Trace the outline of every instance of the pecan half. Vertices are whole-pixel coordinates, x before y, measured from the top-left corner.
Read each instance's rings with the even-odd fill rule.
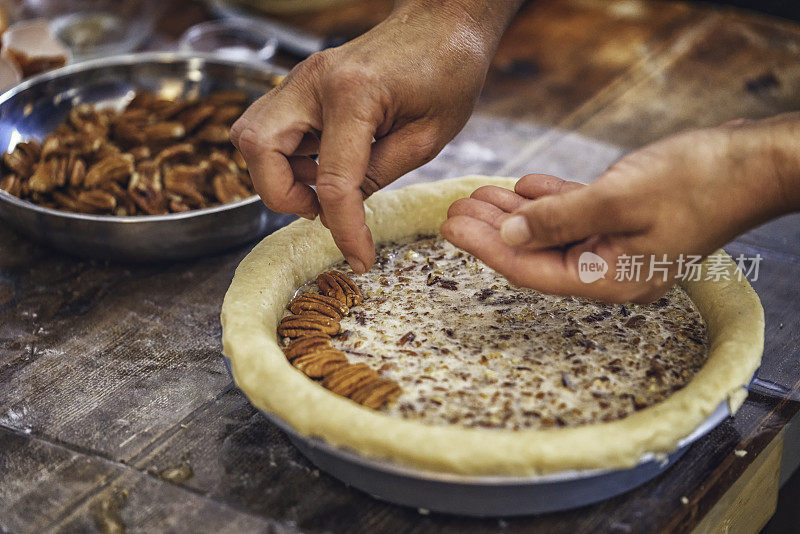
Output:
[[[204,198],[202,192],[204,188],[206,175],[205,171],[200,166],[182,165],[176,165],[165,171],[163,178],[164,188],[168,191],[176,194],[182,197],[187,204],[194,207],[199,207],[204,205]]]
[[[19,177],[14,174],[9,173],[0,178],[0,188],[10,194],[18,197],[21,195],[22,185]]]
[[[198,104],[182,111],[177,118],[183,125],[187,133],[191,133],[215,114],[216,110],[215,106],[208,104]]]
[[[379,379],[362,386],[348,396],[350,399],[369,408],[376,409],[391,401],[396,399],[403,391],[398,384],[393,381],[386,379]]]
[[[348,365],[346,355],[341,351],[331,348],[320,350],[298,357],[292,361],[292,365],[312,378],[321,378],[328,375],[337,369]]]
[[[87,156],[93,154],[100,149],[104,143],[104,139],[100,135],[83,134],[85,133],[77,134],[74,132],[61,132],[57,131],[47,137],[42,147],[41,157],[46,160],[53,156],[65,156],[75,153],[83,156]]]
[[[76,198],[78,196],[71,191],[64,193],[59,191],[55,191],[52,195],[54,200],[59,208],[68,210],[73,211],[77,211],[78,209]]]
[[[309,335],[295,339],[284,348],[284,352],[288,360],[292,360],[296,358],[315,351],[331,347],[331,339],[329,335],[320,333]]]
[[[145,128],[148,123],[148,112],[144,109],[129,109],[118,116],[112,123],[111,130],[113,138],[124,145],[131,146],[136,146],[144,144],[147,139]]]
[[[355,283],[345,274],[338,271],[329,271],[318,275],[316,281],[322,293],[338,300],[349,307],[356,305],[363,301],[363,295]]]
[[[85,103],[72,108],[69,114],[69,123],[79,132],[97,136],[106,136],[108,132],[109,122],[108,117],[95,108],[93,105]]]
[[[186,204],[180,197],[169,198],[168,206],[171,212],[176,213],[181,213],[186,212],[191,210],[191,207]]]
[[[198,141],[213,144],[226,144],[230,143],[230,129],[228,126],[221,124],[208,124],[198,131],[194,138]]]
[[[215,109],[210,122],[225,124],[231,126],[244,111],[244,106],[238,105],[225,105]]]
[[[372,381],[379,380],[378,374],[364,363],[359,363],[337,369],[324,377],[322,385],[333,392],[343,396],[348,396],[361,387]]]
[[[69,185],[73,187],[78,187],[82,185],[86,175],[86,165],[84,161],[76,156],[70,156],[66,171]]]
[[[217,173],[229,173],[236,174],[239,170],[237,164],[229,157],[225,154],[215,149],[210,155],[207,161],[212,169]]]
[[[134,168],[133,166],[134,160],[130,153],[108,157],[97,162],[89,168],[84,179],[84,187],[89,188],[95,187],[107,181],[120,181],[128,179],[132,175]]]
[[[157,97],[150,101],[146,108],[159,120],[164,121],[171,120],[188,107],[195,103],[192,101],[180,99],[161,98]]]
[[[243,171],[247,171],[247,165],[245,160],[241,153],[237,150],[235,150],[232,155],[233,160],[239,168],[239,169]]]
[[[289,308],[293,313],[298,314],[305,312],[315,312],[328,317],[338,320],[349,313],[348,307],[342,304],[339,300],[325,295],[314,293],[305,293],[292,300],[289,304]]]
[[[27,179],[33,174],[35,165],[41,154],[41,146],[36,141],[22,142],[17,144],[12,152],[4,154],[3,159],[6,166],[13,172],[23,179]]]
[[[128,190],[128,195],[134,204],[145,213],[151,215],[157,215],[167,213],[167,201],[163,194],[159,168],[153,161],[143,161],[136,166],[136,170],[133,174],[129,183]],[[128,214],[133,214],[130,210]]]
[[[117,204],[116,200],[113,195],[105,191],[98,189],[82,191],[77,195],[76,204],[76,210],[89,213],[107,213],[113,211]]]
[[[326,334],[333,335],[337,334],[340,329],[339,322],[324,316],[316,314],[302,314],[298,315],[291,315],[283,318],[278,325],[278,334],[284,337],[293,338],[297,338],[321,332]]]
[[[226,203],[233,202],[247,198],[253,194],[241,183],[236,174],[228,173],[219,173],[212,179],[212,185],[215,197],[222,203]]]
[[[250,100],[248,94],[243,91],[237,90],[225,90],[216,92],[210,95],[207,100],[208,103],[218,107],[220,106],[236,104],[242,106],[247,105]]]
[[[40,193],[47,193],[52,191],[58,186],[56,173],[57,173],[58,160],[51,159],[37,166],[35,171],[30,177],[28,181],[28,185],[32,191]]]
[[[172,164],[178,162],[189,162],[196,152],[194,145],[187,143],[179,143],[165,148],[159,152],[155,159],[156,164],[160,166],[167,164]]]
[[[147,144],[153,146],[162,145],[180,140],[185,136],[186,131],[183,125],[179,122],[162,122],[154,124],[145,127],[144,131]]]
[[[145,145],[140,145],[130,149],[129,152],[134,158],[134,160],[138,163],[139,161],[146,160],[151,158],[151,152],[150,148]]]

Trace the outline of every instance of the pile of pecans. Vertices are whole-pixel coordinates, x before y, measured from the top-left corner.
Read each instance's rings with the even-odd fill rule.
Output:
[[[240,91],[221,91],[199,99],[165,99],[145,90],[137,93],[122,112],[99,108],[90,104],[81,104],[72,109],[67,119],[40,143],[33,141],[18,143],[13,151],[4,154],[0,188],[13,195],[46,207],[82,213],[124,216],[178,213],[241,200],[255,194],[243,159],[230,142],[230,127],[250,102],[249,95]]]

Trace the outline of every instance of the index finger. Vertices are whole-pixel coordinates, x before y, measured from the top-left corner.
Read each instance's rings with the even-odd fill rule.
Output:
[[[304,134],[312,125],[312,113],[307,104],[302,104],[303,99],[295,98],[289,90],[275,94],[266,94],[250,106],[231,128],[231,140],[244,157],[256,191],[269,209],[277,212],[297,214],[307,218],[314,218],[318,210],[316,195],[311,187],[295,179],[289,159],[302,140]]]
[[[370,154],[371,145],[377,122],[364,113],[357,113],[358,103],[348,103],[339,98],[323,108],[323,130],[320,144],[319,163],[316,186],[321,209],[334,240],[355,273],[365,272],[374,263],[374,246],[369,228],[366,226],[362,192],[360,188],[365,176]]]

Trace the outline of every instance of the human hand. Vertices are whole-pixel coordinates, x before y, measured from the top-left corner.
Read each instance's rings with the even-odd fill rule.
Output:
[[[667,291],[677,276],[680,255],[707,255],[741,233],[773,217],[800,208],[800,160],[796,148],[800,121],[793,115],[758,122],[738,121],[730,126],[684,133],[657,142],[622,158],[589,186],[545,175],[527,175],[517,183],[514,192],[491,186],[478,189],[470,198],[453,203],[441,232],[449,241],[471,253],[508,278],[512,283],[556,294],[570,294],[618,302],[651,302]],[[609,275],[591,283],[580,282],[579,259],[584,252],[596,253],[609,265]],[[614,267],[623,256],[643,256],[642,276],[631,280],[614,276]],[[666,271],[648,279],[652,257],[658,262],[665,260]]]
[[[374,245],[365,220],[363,200],[377,190],[433,158],[464,125],[482,87],[489,62],[502,30],[519,2],[511,0],[495,3],[478,0],[468,0],[457,3],[420,8],[417,2],[404,2],[388,19],[364,35],[340,47],[315,54],[294,68],[281,84],[253,104],[233,126],[230,137],[245,158],[257,192],[271,210],[314,218],[318,213],[355,272],[365,272],[374,262]],[[319,165],[309,156],[319,153]]]

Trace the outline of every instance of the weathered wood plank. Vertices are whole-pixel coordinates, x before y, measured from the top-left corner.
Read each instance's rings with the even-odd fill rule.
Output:
[[[0,507],[0,532],[39,532],[66,510],[76,505],[92,493],[97,486],[105,483],[122,472],[121,466],[105,460],[49,443],[26,434],[22,434],[0,427]]]
[[[121,532],[142,533],[165,532],[195,534],[199,532],[221,532],[286,534],[297,531],[291,524],[280,524],[267,518],[257,517],[227,506],[200,495],[135,471],[128,471],[116,479],[108,486],[77,507],[64,519],[50,525],[47,532]]]
[[[52,253],[45,264],[33,264],[2,270],[17,296],[0,313],[0,407],[0,424],[67,442],[117,460],[131,457],[167,429],[218,394],[230,382],[219,363],[219,305],[235,265],[242,254],[238,252],[188,264],[169,266],[115,266],[79,261]]]
[[[496,115],[548,125],[557,125],[578,108],[603,91],[617,89],[613,81],[632,66],[657,53],[676,36],[704,19],[707,15],[706,11],[690,7],[683,3],[634,1],[598,2],[584,0],[544,0],[526,4],[515,19],[503,38],[492,65],[478,109]]]
[[[619,146],[633,148],[685,129],[717,125],[737,117],[760,118],[800,108],[800,64],[797,60],[797,52],[800,48],[800,32],[796,25],[780,25],[753,17],[744,18],[733,12],[711,18],[700,34],[691,42],[675,41],[671,64],[650,73],[646,79],[629,86],[626,92],[596,112],[589,110],[590,116],[575,116],[565,125],[585,135]]]
[[[720,500],[698,524],[692,531],[699,534],[704,533],[721,534],[731,532],[759,532],[775,512],[777,500],[783,439],[781,434],[774,439],[731,487]]]

